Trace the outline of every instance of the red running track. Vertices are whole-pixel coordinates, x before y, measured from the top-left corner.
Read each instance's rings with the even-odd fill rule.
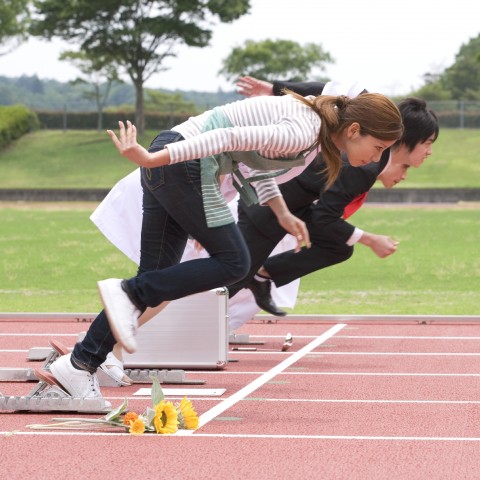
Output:
[[[27,428],[27,424],[46,423],[55,416],[100,417],[96,415],[3,412],[0,445],[1,462],[0,478],[22,478],[34,475],[46,478],[131,479],[296,479],[478,479],[480,473],[480,324],[429,324],[376,322],[346,324],[297,322],[293,319],[272,324],[249,323],[243,329],[252,339],[266,342],[254,352],[230,351],[231,363],[222,371],[187,371],[188,380],[205,380],[206,384],[187,388],[226,388],[221,397],[189,396],[201,418],[201,429],[174,436],[145,435],[138,438],[116,431],[34,431]],[[40,322],[0,321],[0,367],[33,367],[26,359],[29,348],[47,346],[51,338],[71,346],[88,325],[70,321]],[[149,397],[132,396],[142,384],[130,387],[102,388],[104,396],[116,406],[127,396],[131,410],[142,411],[150,402]],[[0,392],[6,395],[26,395],[33,386],[32,382],[2,382]],[[287,331],[294,335],[293,347],[287,352],[279,351]]]

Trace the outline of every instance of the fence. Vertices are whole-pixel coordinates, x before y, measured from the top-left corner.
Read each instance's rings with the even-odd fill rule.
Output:
[[[439,118],[440,126],[446,128],[480,128],[480,101],[453,100],[449,101],[428,101],[428,107],[430,108],[436,113]]]
[[[104,112],[99,123],[97,112],[71,112],[66,108],[59,111],[36,111],[43,128],[52,129],[97,129],[99,124],[109,128],[115,128],[119,120],[133,119],[134,114],[122,111],[116,112]],[[438,115],[441,128],[480,128],[480,101],[429,101],[427,106]],[[157,130],[168,129],[184,121],[190,116],[197,112],[185,113],[170,113],[145,113],[145,124],[147,129]]]

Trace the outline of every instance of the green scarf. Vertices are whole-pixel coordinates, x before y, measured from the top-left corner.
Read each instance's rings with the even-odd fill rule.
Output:
[[[226,152],[202,158],[201,163],[201,179],[203,203],[208,227],[216,227],[233,223],[234,219],[220,190],[219,181],[220,175],[232,174],[233,184],[242,198],[248,206],[258,203],[258,199],[250,183],[280,175],[286,172],[294,166],[301,166],[305,164],[305,151],[292,158],[268,159],[260,155],[255,151],[247,151],[245,152]],[[215,107],[203,128],[203,132],[219,128],[228,128],[233,126],[220,107]],[[253,169],[267,171],[267,173],[253,176],[246,179],[242,174],[239,168],[241,162]],[[282,170],[273,172],[269,171],[276,168],[281,168]]]

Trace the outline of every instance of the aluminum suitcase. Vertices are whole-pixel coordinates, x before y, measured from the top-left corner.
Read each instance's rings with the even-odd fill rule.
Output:
[[[201,369],[223,369],[228,361],[228,319],[227,315],[228,297],[228,291],[225,287],[212,290],[196,294],[170,302],[167,306],[138,329],[136,338],[138,345],[136,352],[130,354],[123,352],[125,368]]]

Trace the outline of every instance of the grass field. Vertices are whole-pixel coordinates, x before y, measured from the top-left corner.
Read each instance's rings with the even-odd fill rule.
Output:
[[[386,259],[379,259],[366,247],[359,245],[352,259],[342,264],[315,273],[302,279],[300,296],[294,312],[317,314],[424,314],[451,315],[478,315],[480,302],[480,260],[478,253],[480,234],[480,207],[464,206],[447,208],[378,207],[366,206],[353,217],[356,224],[367,230],[389,235],[401,241],[398,253]],[[0,311],[25,312],[95,312],[101,307],[95,285],[98,280],[111,277],[129,277],[135,274],[136,266],[107,241],[88,218],[95,205],[5,205],[0,208],[2,231],[0,243],[1,272],[0,279]]]
[[[417,208],[396,207],[379,209],[367,205],[352,218],[353,223],[366,230],[395,237],[401,242],[398,253],[384,260],[379,259],[367,248],[359,244],[352,259],[345,263],[313,274],[302,279],[300,297],[294,312],[322,314],[409,314],[478,315],[480,302],[480,261],[478,255],[480,240],[480,207],[473,208],[467,205],[450,208],[427,207]],[[95,205],[0,204],[0,256],[1,260],[0,291],[0,311],[34,311],[96,312],[100,307],[96,286],[98,280],[110,277],[129,277],[135,273],[136,267],[110,244],[88,219]],[[90,131],[40,131],[25,136],[0,153],[0,188],[109,188],[136,167],[118,155],[107,134]],[[434,148],[434,153],[419,170],[410,170],[408,180],[398,187],[437,188],[480,188],[480,164],[476,157],[480,147],[480,130],[442,130]],[[146,146],[153,139],[155,132],[147,132],[139,141]]]
[[[0,188],[110,188],[121,178],[137,167],[119,156],[107,134],[94,131],[50,131],[46,130],[26,135],[0,153]],[[395,188],[411,187],[422,188],[480,188],[480,163],[477,158],[477,154],[480,150],[480,130],[466,130],[443,129],[433,148],[433,154],[419,170],[410,170],[408,180]],[[150,131],[140,138],[140,143],[147,146],[154,137],[156,132]]]

